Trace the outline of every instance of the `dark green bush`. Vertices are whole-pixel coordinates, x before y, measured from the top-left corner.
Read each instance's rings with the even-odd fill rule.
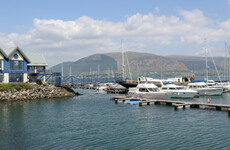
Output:
[[[36,79],[36,84],[41,85],[42,85],[42,81],[40,79]]]

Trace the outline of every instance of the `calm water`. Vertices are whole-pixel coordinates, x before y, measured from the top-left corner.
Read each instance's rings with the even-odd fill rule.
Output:
[[[56,149],[122,149],[226,149],[230,149],[230,118],[226,112],[210,110],[189,109],[174,111],[173,107],[155,105],[139,107],[138,105],[116,104],[108,99],[114,95],[101,94],[92,92],[89,94],[72,98],[20,102],[4,103],[0,103],[0,149]],[[229,93],[219,97],[212,97],[212,103],[221,103],[230,104]],[[206,102],[208,97],[200,97],[202,98],[187,100],[188,101],[195,101]]]

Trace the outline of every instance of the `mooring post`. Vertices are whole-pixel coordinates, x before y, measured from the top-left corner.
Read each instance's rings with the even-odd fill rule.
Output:
[[[228,116],[230,116],[230,109],[228,109]]]
[[[142,102],[139,102],[139,106],[142,106]]]
[[[174,110],[178,110],[178,106],[176,105],[174,105]]]
[[[167,107],[168,106],[172,106],[172,102],[166,102]]]
[[[221,107],[220,106],[216,106],[216,110],[217,110],[221,111]]]

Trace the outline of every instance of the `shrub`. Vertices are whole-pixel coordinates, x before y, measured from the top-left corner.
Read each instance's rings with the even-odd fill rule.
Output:
[[[6,84],[0,84],[0,90],[2,91],[7,90],[11,90],[16,89],[17,91],[31,89],[32,88],[30,84],[26,83],[10,83]]]
[[[41,85],[42,85],[42,81],[40,79],[36,79],[36,84]]]

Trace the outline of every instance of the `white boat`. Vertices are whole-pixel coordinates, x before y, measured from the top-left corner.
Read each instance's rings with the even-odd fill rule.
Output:
[[[106,83],[99,83],[96,87],[95,89],[99,92],[106,92],[107,88],[107,87]]]
[[[155,79],[148,77],[139,77],[138,79],[138,83],[144,83],[145,82],[149,84],[153,84],[157,86],[159,88],[161,88],[163,85],[164,80],[159,79]]]
[[[127,92],[126,88],[123,86],[117,83],[112,83],[114,84],[109,84],[107,88],[107,92],[110,93],[123,93],[123,94]]]
[[[224,90],[224,92],[230,92],[230,83],[228,82],[222,82],[221,85],[223,86]]]
[[[146,82],[142,81],[138,83],[137,87],[131,88],[129,88],[128,96],[141,98],[145,98],[160,99],[170,99],[172,95],[172,92],[168,92],[160,91],[160,89],[154,84],[150,82]]]
[[[194,90],[196,90],[197,91],[199,95],[222,95],[223,91],[223,88],[221,87],[210,87],[206,85],[206,83],[200,80],[195,80],[188,83],[188,88]]]
[[[194,90],[188,89],[184,86],[179,86],[174,84],[170,82],[165,82],[167,83],[164,83],[161,89],[162,91],[169,92],[173,92],[172,96],[170,97],[175,98],[194,98],[194,96],[198,95],[198,92]]]

